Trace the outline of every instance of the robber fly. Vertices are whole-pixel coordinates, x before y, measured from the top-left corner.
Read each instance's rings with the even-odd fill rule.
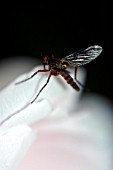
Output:
[[[39,70],[37,71],[32,75],[28,78],[16,83],[17,84],[23,83],[24,82],[34,77],[37,73],[42,72],[49,72],[50,70],[50,73],[48,77],[47,81],[44,85],[40,90],[36,96],[31,102],[31,104],[35,101],[44,88],[46,87],[49,82],[50,79],[52,75],[55,76],[61,75],[67,82],[69,84],[77,91],[81,90],[77,84],[77,83],[81,85],[81,83],[76,79],[77,71],[78,66],[80,66],[88,63],[93,60],[100,55],[102,51],[102,47],[98,45],[93,45],[95,46],[91,46],[85,49],[83,49],[77,52],[75,52],[61,59],[58,58],[58,59],[53,56],[44,56],[43,58],[43,62],[44,68],[43,70]],[[75,67],[75,80],[78,82],[76,83],[73,79],[69,74],[69,71],[66,70],[66,69],[71,66]],[[49,66],[48,69],[45,69],[46,64],[47,65]]]

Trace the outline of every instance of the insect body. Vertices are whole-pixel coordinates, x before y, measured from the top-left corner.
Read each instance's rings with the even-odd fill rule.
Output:
[[[37,73],[42,72],[49,72],[50,70],[50,73],[47,80],[46,84],[42,87],[36,96],[32,101],[31,103],[33,103],[37,98],[44,88],[45,88],[49,81],[52,75],[56,76],[61,75],[67,82],[69,84],[77,91],[81,90],[77,84],[77,83],[81,85],[81,84],[76,78],[77,70],[78,66],[80,66],[88,63],[93,60],[100,55],[102,51],[102,47],[97,45],[93,45],[95,46],[91,46],[85,49],[83,49],[77,52],[71,54],[61,59],[58,59],[53,56],[44,56],[43,59],[44,70],[39,70],[37,71],[30,77],[26,79],[16,83],[17,84],[23,83],[24,82],[34,77]],[[71,66],[75,67],[75,77],[76,83],[69,74],[69,73],[66,69]],[[47,65],[50,67],[47,69],[45,69],[46,64]]]

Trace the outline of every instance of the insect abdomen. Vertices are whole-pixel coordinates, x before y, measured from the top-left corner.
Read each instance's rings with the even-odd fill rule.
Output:
[[[64,71],[61,71],[60,74],[67,82],[69,84],[76,90],[79,91],[80,89],[77,84],[73,81],[72,77]]]

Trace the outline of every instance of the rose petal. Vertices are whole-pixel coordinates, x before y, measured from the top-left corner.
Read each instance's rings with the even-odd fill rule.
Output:
[[[29,127],[25,126],[17,126],[17,127],[10,129],[6,132],[1,135],[0,136],[0,169],[3,170],[10,170],[15,169],[15,168],[22,158],[23,158],[31,144],[32,144],[35,138],[35,134],[33,132]]]
[[[38,139],[33,144],[25,158],[17,169],[21,170],[27,170],[38,169],[42,170],[61,169],[69,170],[67,169],[76,170],[85,170],[83,169],[92,170],[112,170],[112,165],[113,143],[112,145],[113,138],[112,134],[113,124],[113,117],[111,114],[113,109],[109,103],[102,98],[92,96],[84,99],[82,104],[80,106],[80,110],[78,110],[77,114],[73,113],[73,115],[67,118],[58,121],[48,120],[40,124],[34,126],[35,130],[38,135]]]
[[[13,57],[9,56],[11,57],[3,58],[2,62],[0,62],[0,91],[11,82],[17,77],[22,74],[29,71],[30,70],[35,66],[36,66],[36,63],[38,66],[39,62],[37,60],[32,57],[24,56],[11,56]]]
[[[15,114],[11,115],[8,117],[3,121],[2,121],[0,125],[1,125],[0,131],[2,131],[11,127],[22,124],[30,124],[34,122],[37,122],[45,118],[46,116],[47,118],[48,113],[49,115],[52,109],[51,104],[46,100],[44,100],[39,103],[35,102],[37,103],[32,103],[34,104],[27,106],[24,110],[24,108],[19,112],[20,111],[13,113]],[[43,108],[45,107],[46,109]]]
[[[8,87],[1,91],[0,96],[1,105],[0,106],[0,114],[1,120],[2,120],[8,116],[19,110],[20,110],[28,104],[28,103],[31,99],[37,84],[37,83],[41,77],[41,75],[37,76],[37,82],[36,79],[33,83],[33,80],[17,85],[15,85],[15,81],[8,86]],[[26,78],[26,75],[24,75],[19,78],[18,78],[16,82],[17,82]]]

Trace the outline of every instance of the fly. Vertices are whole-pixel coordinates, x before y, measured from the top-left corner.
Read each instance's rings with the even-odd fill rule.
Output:
[[[102,47],[98,45],[94,45],[84,49],[82,49],[77,52],[75,52],[61,59],[58,59],[53,56],[44,56],[43,58],[43,62],[44,68],[43,70],[39,70],[37,71],[28,78],[16,83],[16,85],[22,83],[31,79],[37,74],[40,72],[50,72],[49,76],[48,77],[47,81],[42,87],[36,96],[31,102],[31,104],[36,100],[44,88],[46,87],[50,80],[51,76],[56,76],[61,75],[66,81],[69,84],[77,91],[81,90],[77,84],[77,83],[81,85],[81,84],[76,78],[77,72],[77,68],[82,65],[86,64],[90,62],[96,58],[100,55],[102,51]],[[69,73],[66,69],[71,66],[75,67],[75,77],[76,83],[73,79],[69,74]],[[45,66],[48,65],[48,69],[45,69]]]

